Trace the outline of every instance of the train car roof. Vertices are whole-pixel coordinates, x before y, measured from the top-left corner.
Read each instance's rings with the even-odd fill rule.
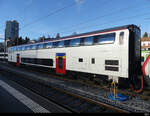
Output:
[[[139,27],[133,24],[130,25],[128,25],[116,27],[107,29],[100,30],[89,32],[79,34],[67,36],[62,37],[57,39],[45,41],[44,42],[40,42],[29,44],[25,44],[19,45],[17,46],[22,46],[33,45],[45,43],[58,41],[61,40],[67,40],[80,37],[84,36],[88,36],[89,34],[89,36],[94,34],[101,33],[107,33],[108,32],[121,30],[126,29],[131,29],[131,30],[135,28],[141,29]],[[16,46],[11,46],[14,47],[18,47]]]

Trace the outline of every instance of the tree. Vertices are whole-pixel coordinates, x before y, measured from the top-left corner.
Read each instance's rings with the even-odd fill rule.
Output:
[[[44,34],[42,37],[38,38],[39,43],[40,42],[44,42],[46,38],[45,38]]]
[[[148,37],[148,33],[146,31],[143,36],[144,37]]]
[[[30,38],[26,37],[25,38],[25,44],[27,44],[30,40]]]

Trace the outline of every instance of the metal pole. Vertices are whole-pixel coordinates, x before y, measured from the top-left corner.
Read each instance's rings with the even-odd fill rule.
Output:
[[[5,58],[6,50],[6,39],[5,37],[4,46],[4,62],[5,60],[6,56]]]

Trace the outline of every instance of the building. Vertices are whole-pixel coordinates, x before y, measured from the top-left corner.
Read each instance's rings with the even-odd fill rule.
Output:
[[[15,20],[11,21],[7,21],[6,23],[5,34],[5,40],[18,38],[19,36],[19,23]]]
[[[141,49],[145,51],[150,51],[150,37],[143,37],[141,40]]]

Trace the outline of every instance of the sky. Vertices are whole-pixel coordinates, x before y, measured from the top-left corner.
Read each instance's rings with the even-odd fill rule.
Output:
[[[47,37],[55,37],[57,33],[60,33],[60,36],[72,35],[74,32],[78,33],[82,33],[115,27],[120,26],[131,24],[136,24],[134,25],[140,26],[142,33],[146,32],[150,33],[150,0],[0,0],[0,38],[4,38],[5,23],[9,20],[17,20],[19,23],[19,36],[22,36],[23,38],[28,37],[32,40],[33,39],[37,39],[43,35]]]

